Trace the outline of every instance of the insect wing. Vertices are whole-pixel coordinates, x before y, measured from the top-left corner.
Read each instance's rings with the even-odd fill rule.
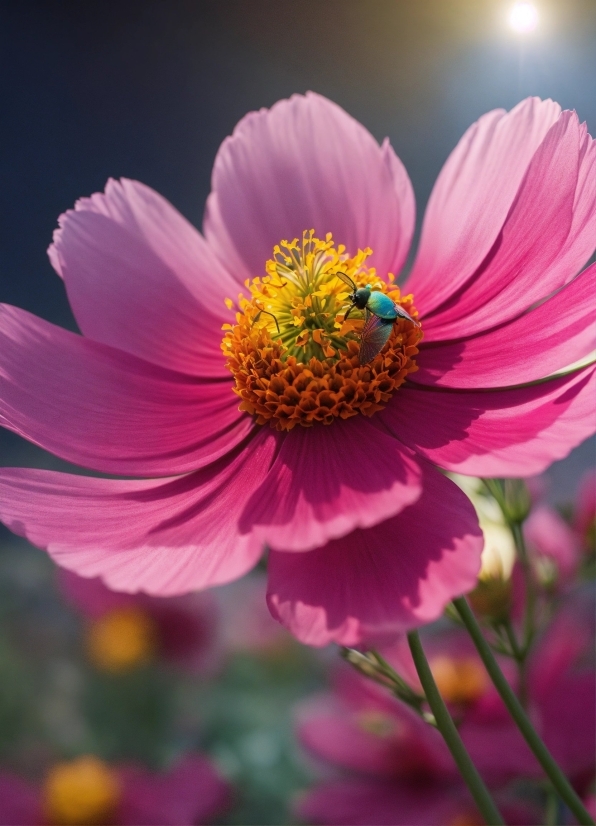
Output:
[[[419,327],[420,323],[415,319],[410,316],[399,304],[395,304],[395,309],[398,317],[407,319],[417,326]]]
[[[351,292],[356,292],[357,287],[353,280],[343,272],[338,272],[334,274],[349,287],[353,291]]]
[[[383,348],[390,336],[393,328],[393,321],[386,321],[373,314],[370,314],[361,333],[359,359],[360,364],[364,365],[370,362]]]

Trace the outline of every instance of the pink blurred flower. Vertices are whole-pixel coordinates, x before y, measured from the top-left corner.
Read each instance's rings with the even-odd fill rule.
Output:
[[[52,767],[42,785],[31,783],[9,773],[0,773],[0,823],[4,826],[43,826],[47,823],[76,825],[108,822],[116,826],[189,826],[209,822],[230,803],[230,788],[205,757],[196,754],[184,756],[170,771],[155,773],[134,765],[108,766],[96,758],[87,756]]]
[[[336,768],[335,773],[301,796],[297,804],[298,815],[309,822],[328,824],[370,824],[374,826],[389,824],[473,824],[482,822],[439,733],[378,686],[352,673],[340,672],[336,677],[333,694],[306,703],[299,715],[298,732],[303,745],[315,755]],[[499,802],[510,823],[538,823],[538,815],[507,795]]]
[[[582,549],[578,536],[555,509],[545,505],[539,505],[533,509],[524,525],[524,534],[531,554],[539,568],[539,577],[544,581],[553,579],[559,584],[567,584],[572,582],[579,568],[582,557]],[[547,561],[556,568],[551,576],[548,571],[540,570]]]
[[[593,594],[581,590],[569,595],[536,644],[529,658],[527,672],[530,716],[540,735],[565,773],[582,793],[586,792],[596,767],[596,673],[594,662],[593,642],[596,631]],[[535,778],[542,776],[542,771],[514,724],[490,681],[469,680],[470,670],[459,669],[452,678],[445,668],[444,661],[476,663],[478,669],[484,668],[464,629],[454,629],[435,633],[431,629],[423,635],[423,643],[440,689],[459,719],[462,738],[482,776],[497,784],[519,777]],[[399,643],[383,653],[414,687],[419,687],[407,645]],[[500,664],[508,680],[515,686],[517,681],[512,661],[500,657]],[[458,695],[451,687],[458,676],[462,684]]]
[[[591,469],[582,477],[578,489],[575,508],[573,514],[573,526],[580,538],[584,551],[592,555],[596,552],[596,469]]]
[[[408,176],[387,140],[380,146],[362,126],[327,99],[309,93],[246,116],[218,152],[202,236],[156,192],[132,180],[115,181],[62,216],[48,255],[64,282],[82,337],[8,306],[0,314],[0,422],[63,458],[95,471],[143,479],[92,478],[32,469],[4,469],[0,476],[0,517],[11,529],[47,550],[58,563],[85,576],[100,576],[114,589],[172,595],[231,581],[253,568],[265,545],[270,548],[268,601],[272,613],[302,641],[318,646],[333,641],[349,645],[431,621],[451,598],[475,586],[482,541],[476,518],[464,494],[432,466],[474,475],[522,476],[537,473],[593,433],[594,366],[539,383],[593,350],[592,302],[596,265],[576,275],[593,251],[596,226],[596,146],[575,114],[550,101],[527,99],[510,112],[490,111],[468,130],[442,169],[426,210],[418,254],[403,297],[391,280],[406,261],[414,227],[415,202]],[[350,266],[356,278],[368,280],[419,315],[425,339],[407,322],[399,322],[381,355],[362,367],[350,331],[335,330],[333,312],[311,335],[305,326],[312,296],[295,294],[281,333],[304,327],[292,348],[321,346],[312,376],[298,363],[296,384],[276,380],[294,369],[274,361],[277,318],[264,316],[255,296],[285,288],[289,282],[252,282],[225,342],[237,389],[250,396],[241,413],[222,351],[222,322],[234,320],[223,304],[252,278],[263,275],[274,246],[310,230],[343,246],[324,259],[322,293],[336,310],[347,307],[330,267]],[[264,341],[247,360],[231,346],[242,327],[245,342]],[[346,372],[332,374],[333,335],[345,342],[339,355]],[[281,429],[260,426],[250,412],[255,406]],[[331,424],[305,428],[315,415]]]
[[[66,570],[58,570],[58,585],[64,597],[88,622],[87,644],[89,653],[96,664],[109,670],[121,670],[143,662],[154,655],[159,655],[172,664],[195,673],[210,672],[219,664],[223,650],[217,600],[210,594],[192,594],[164,599],[142,594],[128,594],[111,590],[98,578],[85,578]],[[112,640],[118,634],[120,639]]]

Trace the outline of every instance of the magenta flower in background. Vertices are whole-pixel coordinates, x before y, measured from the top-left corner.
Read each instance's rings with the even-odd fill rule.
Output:
[[[155,773],[134,764],[109,765],[91,756],[84,756],[70,762],[56,764],[50,769],[43,783],[38,785],[6,772],[0,774],[0,825],[5,826],[43,826],[50,823],[78,824],[107,823],[121,826],[189,826],[210,822],[228,806],[231,798],[231,789],[207,759],[197,754],[185,756],[167,772]]]
[[[11,306],[0,314],[0,423],[83,468],[130,478],[118,480],[27,469],[4,469],[0,476],[0,517],[14,531],[47,550],[58,563],[88,577],[101,576],[111,588],[168,596],[232,581],[251,569],[268,546],[269,610],[300,639],[315,646],[333,641],[351,645],[428,622],[439,615],[447,601],[475,586],[482,540],[473,509],[462,492],[433,466],[474,475],[522,476],[537,473],[595,431],[593,365],[540,383],[588,355],[595,345],[591,311],[596,265],[578,273],[594,249],[596,233],[596,145],[576,116],[551,101],[527,100],[508,113],[498,109],[484,116],[466,132],[439,176],[425,214],[419,250],[403,295],[394,282],[408,255],[414,226],[414,198],[407,174],[387,141],[380,146],[363,127],[330,101],[310,93],[246,116],[218,152],[202,236],[159,195],[133,180],[115,181],[62,216],[49,255],[64,282],[82,337],[60,329]],[[399,320],[380,354],[360,365],[358,320],[344,321],[349,297],[337,271],[388,295],[421,323]]]
[[[191,594],[167,599],[152,597],[146,594],[131,594],[112,591],[98,578],[85,578],[66,570],[59,570],[58,584],[65,600],[87,620],[87,650],[93,662],[102,669],[113,671],[124,670],[146,662],[156,656],[184,670],[200,674],[211,673],[222,660],[223,643],[217,602],[211,594]]]
[[[333,692],[303,704],[298,713],[298,735],[306,749],[324,762],[327,776],[315,786],[302,794],[297,803],[297,815],[308,822],[348,826],[398,824],[409,826],[427,824],[478,824],[482,822],[466,787],[458,774],[445,744],[438,732],[379,686],[344,668],[336,672]],[[508,823],[539,823],[540,812],[523,803],[504,789],[500,777],[488,774],[485,778],[500,795],[499,805]],[[488,730],[486,748],[490,748],[490,730]]]
[[[563,599],[556,613],[535,644],[527,664],[528,706],[530,717],[548,748],[580,794],[588,794],[596,766],[596,674],[593,645],[595,633],[594,593],[592,589],[577,588]],[[534,778],[543,776],[542,770],[514,724],[490,680],[464,628],[430,628],[423,635],[424,647],[439,690],[459,721],[459,731],[475,765],[486,779],[497,784],[521,777]],[[400,640],[382,652],[400,674],[416,689],[421,689],[406,641]],[[516,686],[518,682],[512,660],[500,657],[500,665],[510,684]]]

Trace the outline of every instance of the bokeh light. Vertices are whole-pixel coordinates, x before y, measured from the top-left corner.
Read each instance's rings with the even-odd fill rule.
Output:
[[[516,2],[510,10],[508,17],[508,21],[511,28],[518,34],[530,34],[534,32],[538,26],[539,22],[539,15],[538,10],[534,4],[529,2]]]

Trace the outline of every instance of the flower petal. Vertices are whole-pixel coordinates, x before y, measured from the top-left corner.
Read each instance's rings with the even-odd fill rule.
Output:
[[[230,802],[231,792],[229,785],[218,773],[209,760],[198,754],[187,754],[168,772],[158,774],[136,766],[124,766],[118,772],[122,787],[122,799],[118,807],[117,822],[123,826],[179,826],[183,824],[210,823],[215,815]]]
[[[381,432],[361,415],[344,421],[339,419],[329,426],[317,425],[308,429],[297,427],[288,434],[266,479],[247,504],[240,523],[242,529],[254,531],[270,548],[286,551],[309,551],[322,545],[330,539],[345,535],[357,527],[367,528],[401,511],[419,497],[421,488],[421,470],[409,451],[403,450],[400,442]]]
[[[399,778],[389,781],[381,779],[361,778],[357,776],[327,781],[311,789],[298,801],[297,812],[301,820],[326,826],[424,826],[431,824],[475,822],[471,819],[475,813],[473,803],[459,783],[434,782],[424,779],[423,791],[418,785],[422,780]]]
[[[236,282],[224,269],[198,231],[160,195],[142,184],[127,179],[107,182],[106,191],[78,201],[74,209],[62,215],[49,254],[53,266],[64,279],[70,303],[80,328],[85,336],[116,347],[160,365],[200,376],[219,376],[227,374],[220,349],[222,321],[228,316],[224,303],[225,296],[235,297],[238,290]]]
[[[408,445],[444,469],[475,476],[496,477],[522,477],[538,474],[554,461],[562,458],[596,430],[594,410],[594,395],[596,388],[596,371],[593,365],[573,374],[532,386],[494,391],[475,392],[416,389],[411,385],[399,392],[385,410],[376,415],[375,420],[386,425]]]
[[[271,258],[273,247],[282,240],[302,236],[302,231],[313,228],[322,239],[328,231],[354,255],[359,248],[372,247],[374,254],[370,260],[383,278],[388,271],[398,272],[406,258],[414,226],[415,209],[413,191],[406,172],[387,141],[381,148],[367,130],[335,104],[317,94],[310,93],[279,102],[270,109],[251,113],[238,124],[233,135],[224,142],[216,158],[205,222],[205,236],[230,272],[234,272],[240,280],[262,274],[266,260]]]
[[[231,389],[231,382],[200,381],[165,369],[66,331],[17,308],[0,305],[0,423],[64,459],[101,472],[143,476],[175,474],[193,470],[221,456],[240,442],[253,428],[252,420],[238,411],[237,399]]]
[[[419,251],[406,288],[414,292],[417,306],[426,313],[440,305],[472,276],[493,247],[533,156],[548,130],[560,115],[560,108],[555,102],[529,98],[507,113],[502,110],[495,110],[486,114],[466,132],[442,169],[429,200],[424,219]]]
[[[101,576],[109,587],[129,592],[144,591],[156,595],[166,596],[183,593],[233,580],[247,572],[258,560],[262,547],[256,539],[238,529],[238,518],[246,497],[264,478],[274,454],[277,439],[271,431],[263,429],[246,445],[206,468],[186,476],[169,479],[127,481],[91,478],[31,469],[5,468],[0,471],[0,519],[13,531],[48,551],[59,564],[84,576]]]
[[[359,529],[344,537],[308,553],[296,554],[271,551],[268,564],[269,578],[268,603],[273,616],[281,622],[303,643],[319,647],[333,642],[349,646],[394,636],[400,632],[436,619],[450,600],[474,587],[479,569],[483,540],[473,507],[465,495],[448,479],[430,467],[425,467],[423,493],[418,501],[394,517],[366,530]]]
[[[549,376],[584,358],[596,349],[596,322],[593,309],[593,299],[596,292],[596,263],[582,273],[550,299],[528,313],[507,324],[489,332],[459,341],[423,348],[417,360],[419,368],[412,380],[417,383],[439,386],[475,389],[529,383]]]
[[[592,254],[596,229],[596,187],[591,179],[588,186],[582,185],[586,165],[591,167],[590,179],[596,170],[596,147],[586,154],[586,141],[593,143],[573,112],[566,111],[551,128],[534,156],[494,247],[474,276],[441,307],[425,321],[426,341],[452,338],[492,328],[515,317],[571,280]]]

